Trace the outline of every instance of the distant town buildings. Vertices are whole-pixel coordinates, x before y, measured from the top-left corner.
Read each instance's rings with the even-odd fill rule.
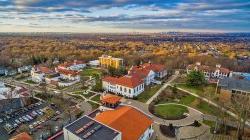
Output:
[[[92,60],[91,62],[90,60],[88,64],[90,64],[88,65],[92,67],[96,67],[100,66],[100,61],[98,60]]]
[[[107,68],[111,67],[114,68],[118,69],[119,68],[122,66],[123,66],[123,59],[121,58],[115,58],[111,56],[105,55],[101,55],[103,56],[99,57],[99,61],[101,66]]]
[[[229,77],[231,72],[230,71],[229,69],[221,67],[220,63],[219,65],[218,63],[215,67],[203,65],[202,66],[200,62],[195,63],[197,64],[188,65],[187,69],[187,73],[189,73],[191,71],[198,71],[203,72],[205,77],[207,80],[214,79],[222,79],[226,77]]]

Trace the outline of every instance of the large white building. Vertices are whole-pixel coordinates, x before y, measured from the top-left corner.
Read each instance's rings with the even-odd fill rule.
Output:
[[[92,113],[88,116],[84,116],[80,118],[72,123],[64,127],[63,132],[64,136],[64,140],[149,140],[151,137],[154,131],[152,126],[153,122],[152,118],[143,112],[131,106],[120,106],[112,110],[108,110],[104,111],[98,110],[92,114]]]
[[[144,91],[144,83],[140,78],[133,76],[129,76],[127,75],[122,77],[116,78],[118,77],[112,77],[108,76],[104,78],[103,79],[102,81],[103,89],[110,92],[117,93],[115,94],[126,96],[132,98],[137,96]]]
[[[190,73],[192,71],[199,71],[204,73],[205,78],[209,80],[210,79],[222,79],[226,77],[229,77],[231,72],[230,71],[229,69],[221,67],[221,66],[222,65],[218,64],[214,67],[203,65],[202,66],[200,62],[195,63],[197,64],[188,65],[187,69],[187,73]]]
[[[55,71],[52,70],[44,66],[34,66],[33,68],[32,66],[31,73],[31,80],[37,83],[40,83],[45,82],[45,76],[48,75],[55,74]]]

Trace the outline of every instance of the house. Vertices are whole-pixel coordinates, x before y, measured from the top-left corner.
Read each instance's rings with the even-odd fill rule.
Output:
[[[63,128],[64,140],[122,140],[121,137],[121,132],[118,131],[88,116],[84,116],[80,118],[68,125]]]
[[[88,64],[90,64],[88,65],[92,67],[96,67],[100,66],[100,61],[98,60],[92,60],[91,62],[90,60]]]
[[[105,55],[101,55],[103,56],[99,57],[99,61],[101,66],[107,68],[111,67],[114,68],[118,69],[119,68],[123,66],[123,59],[121,58],[115,58],[111,56]]]
[[[220,79],[218,83],[218,92],[222,98],[223,97],[227,99],[225,100],[228,100],[232,98],[232,97],[239,96],[250,96],[250,81],[245,79],[242,77],[232,77],[228,78]]]
[[[17,69],[9,68],[8,67],[5,71],[5,76],[13,76],[17,74]]]
[[[128,96],[126,97],[132,98],[137,96],[144,91],[144,83],[139,77],[126,75],[125,76],[119,77],[114,77],[108,76],[103,78],[102,81],[103,89],[107,91],[115,93],[119,95]]]
[[[20,67],[17,69],[18,73],[28,72],[31,71],[32,67],[31,65],[26,65],[28,66],[24,66]]]
[[[66,70],[81,71],[84,67],[85,69],[86,65],[83,61],[75,60],[72,62],[66,62],[62,64],[60,64],[57,68],[59,69]]]
[[[12,138],[9,139],[11,140],[33,140],[31,136],[27,133],[25,132],[21,132],[23,133],[17,134],[17,135],[12,137]]]
[[[55,68],[56,72],[60,74],[60,78],[67,80],[76,81],[78,81],[79,83],[80,79],[80,75],[78,71],[70,70],[66,69],[56,68],[56,70]]]
[[[152,83],[158,83],[160,82],[154,79],[156,78],[160,78],[160,79],[165,77],[166,75],[167,77],[167,71],[164,65],[156,64],[152,64],[150,61],[149,63],[145,63],[138,66],[132,66],[128,72],[128,75],[137,75],[137,77],[139,77],[144,80],[145,85],[150,85]]]
[[[218,64],[214,67],[203,65],[202,66],[200,62],[195,63],[197,64],[188,65],[187,69],[187,73],[190,73],[192,71],[198,71],[203,72],[205,77],[207,80],[212,79],[222,79],[226,77],[229,77],[231,72],[230,71],[229,69],[221,67],[221,66],[222,65]]]
[[[106,111],[97,110],[88,115],[82,117],[72,123],[68,125],[63,128],[64,140],[149,140],[151,137],[154,131],[152,126],[153,122],[152,118],[143,112],[131,106],[120,106],[112,110],[104,110]]]
[[[4,76],[5,74],[6,68],[1,66],[0,67],[0,76]]]
[[[11,88],[7,87],[6,87],[4,83],[0,81],[0,95],[2,95],[7,93],[11,91]]]
[[[55,71],[48,68],[49,67],[41,66],[33,66],[31,70],[31,77],[32,81],[37,82],[35,83],[40,83],[45,82],[45,76],[49,75],[53,75],[57,73]]]
[[[107,93],[104,94],[100,96],[100,100],[102,104],[99,109],[102,110],[106,110],[113,109],[117,107],[119,106],[117,105],[119,105],[122,98],[122,97],[115,95]]]

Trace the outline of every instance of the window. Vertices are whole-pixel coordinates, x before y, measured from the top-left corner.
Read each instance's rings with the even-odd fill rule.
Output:
[[[127,92],[127,90],[128,89],[124,88],[124,92]]]
[[[120,91],[122,91],[122,87],[120,87]]]
[[[131,93],[131,89],[129,89],[129,93]]]

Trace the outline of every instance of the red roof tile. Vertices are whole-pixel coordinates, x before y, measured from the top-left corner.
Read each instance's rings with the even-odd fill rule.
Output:
[[[9,139],[12,140],[32,140],[32,138],[33,137],[29,136],[30,135],[25,132],[18,134],[15,136]]]
[[[151,118],[150,118],[146,115],[140,111],[132,107],[128,106],[123,106],[114,110],[106,111],[105,111],[101,113],[95,117],[96,120],[109,126],[121,132],[122,132],[122,140],[138,140],[147,129],[151,126],[153,122]]]
[[[62,74],[66,75],[70,75],[74,76],[79,75],[79,72],[71,70],[62,69],[58,68],[57,71]]]
[[[103,81],[109,82],[113,84],[116,84],[132,88],[134,88],[143,83],[143,81],[137,77],[133,76],[123,76],[118,78],[116,77],[106,76],[108,77],[103,78]]]
[[[101,96],[101,102],[104,103],[116,104],[117,103],[121,100],[121,97],[119,96],[114,95],[110,94],[106,94],[106,95]]]

